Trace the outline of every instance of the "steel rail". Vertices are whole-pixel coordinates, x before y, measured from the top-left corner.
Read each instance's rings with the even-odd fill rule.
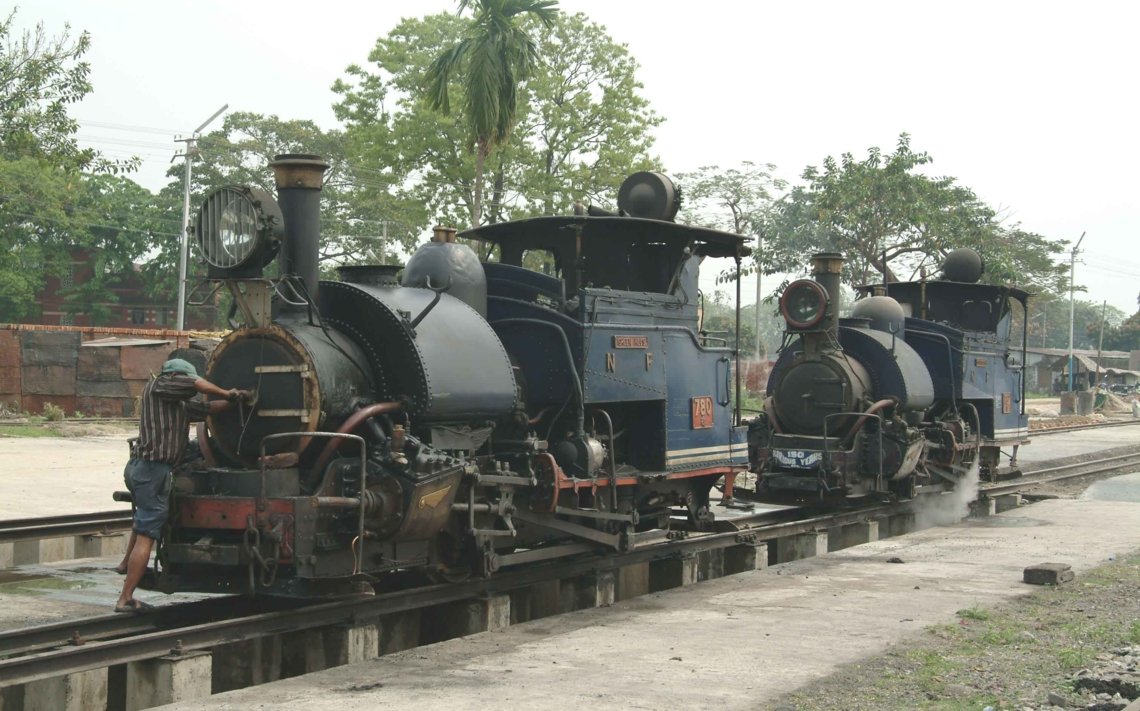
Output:
[[[433,585],[363,597],[307,605],[294,609],[260,613],[223,620],[213,620],[164,629],[125,631],[123,638],[112,634],[95,644],[69,644],[71,635],[63,635],[66,646],[0,660],[0,687],[160,656],[177,649],[185,651],[336,624],[359,624],[387,615],[497,594],[547,581],[609,571],[632,564],[692,555],[702,551],[748,544],[863,521],[871,518],[910,511],[911,501],[767,524],[765,518],[788,516],[788,510],[767,511],[734,519],[733,524],[748,524],[742,528],[719,532],[690,534],[676,540],[664,541],[614,555],[597,553],[575,559],[546,562],[456,584]],[[68,627],[68,623],[55,623],[52,632],[38,639],[58,641]],[[25,636],[24,651],[31,651],[34,628],[17,631]],[[17,633],[0,634],[0,649],[5,637]],[[145,615],[126,624],[140,624]],[[72,621],[71,630],[84,621]],[[102,625],[111,624],[102,618],[96,618]]]
[[[13,519],[0,521],[0,543],[37,539],[43,539],[114,532],[130,529],[132,521],[130,508],[116,510],[44,517]]]
[[[1109,422],[1080,425],[1075,425],[1053,428],[1028,429],[1028,434],[1033,437],[1048,435],[1056,433],[1062,433],[1092,429],[1096,429],[1140,425],[1140,420],[1129,420],[1125,421]]]
[[[1134,452],[1080,462],[1075,462],[1037,469],[1027,472],[1020,478],[1008,482],[979,485],[979,493],[988,496],[1013,493],[1025,488],[1041,484],[1121,470],[1127,467],[1126,461],[1140,465],[1140,450]]]

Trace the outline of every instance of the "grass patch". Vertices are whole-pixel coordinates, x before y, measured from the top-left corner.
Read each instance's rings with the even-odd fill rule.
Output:
[[[0,428],[0,437],[34,437],[43,438],[64,436],[62,432],[56,428],[31,424],[21,424],[17,425],[5,425]]]
[[[984,621],[989,619],[989,612],[985,609],[977,605],[958,611],[956,614],[959,618],[969,620]]]
[[[1140,644],[1140,625],[1135,604],[1135,590],[1140,589],[1140,553],[1134,553],[1083,574],[1075,584],[1046,588],[992,609],[977,605],[958,611],[956,623],[930,626],[922,637],[840,671],[772,704],[802,711],[896,709],[922,709],[942,711],[1025,708],[1043,705],[1050,691],[1076,699],[1071,683],[1074,673],[1097,663],[1097,656],[1129,644]]]

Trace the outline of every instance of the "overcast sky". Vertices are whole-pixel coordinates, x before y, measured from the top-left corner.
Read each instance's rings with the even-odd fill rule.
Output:
[[[656,152],[671,173],[713,164],[730,167],[744,160],[775,163],[778,176],[795,180],[805,166],[849,150],[862,158],[870,145],[890,149],[902,131],[912,134],[912,146],[933,155],[935,173],[955,176],[1012,221],[1051,237],[1072,240],[1087,232],[1077,266],[1077,283],[1088,286],[1087,298],[1136,312],[1140,279],[1140,138],[1136,78],[1140,62],[1140,3],[975,2],[763,2],[712,0],[690,3],[605,0],[561,0],[564,11],[580,11],[602,25],[638,59],[645,96],[666,121],[657,131]],[[334,126],[331,85],[349,63],[364,63],[372,45],[402,18],[455,9],[451,0],[357,2],[326,0],[317,3],[202,0],[36,0],[22,5],[16,23],[22,29],[42,20],[53,35],[66,23],[91,33],[92,94],[72,113],[80,120],[85,141],[114,157],[136,154],[145,160],[136,180],[157,190],[175,149],[173,133],[190,131],[221,106]]]

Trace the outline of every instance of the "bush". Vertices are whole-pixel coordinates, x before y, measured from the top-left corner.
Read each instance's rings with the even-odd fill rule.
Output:
[[[44,403],[42,414],[45,420],[51,422],[65,420],[66,414],[62,408],[52,403]]]

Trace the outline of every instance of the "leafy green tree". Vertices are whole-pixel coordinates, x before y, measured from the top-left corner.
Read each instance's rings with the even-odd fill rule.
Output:
[[[431,106],[445,114],[450,112],[451,76],[463,74],[463,109],[475,148],[475,165],[472,225],[482,224],[482,199],[485,161],[493,148],[507,140],[516,120],[519,84],[528,79],[539,60],[536,44],[520,23],[522,18],[532,15],[549,28],[556,14],[557,0],[459,0],[460,14],[470,6],[474,11],[474,20],[460,41],[450,46],[431,63],[424,77]]]
[[[79,148],[75,135],[78,127],[67,111],[90,91],[89,66],[82,58],[91,44],[86,32],[73,39],[67,25],[58,36],[49,36],[42,25],[13,37],[14,11],[0,22],[0,186],[0,321],[16,321],[35,315],[36,297],[44,285],[46,275],[63,275],[70,267],[76,250],[96,261],[92,282],[64,291],[71,312],[88,312],[88,305],[115,301],[113,272],[129,272],[131,260],[145,252],[146,233],[130,226],[140,205],[146,202],[146,191],[116,173],[132,170],[137,161],[110,162],[92,150]]]
[[[634,171],[658,168],[658,162],[649,156],[653,128],[661,121],[641,95],[636,63],[624,46],[616,43],[582,14],[558,14],[549,30],[538,33],[539,20],[524,21],[535,28],[539,55],[545,58],[519,92],[519,119],[507,142],[499,146],[487,159],[487,195],[482,208],[484,223],[534,215],[567,213],[577,200],[612,205],[622,177]],[[367,67],[351,66],[333,88],[342,97],[334,109],[344,124],[356,180],[386,187],[397,197],[426,206],[433,219],[446,224],[470,224],[474,199],[475,159],[466,122],[432,109],[422,86],[426,69],[457,37],[463,35],[471,20],[448,13],[406,20],[376,42]],[[452,101],[462,101],[463,79],[457,75],[451,82]]]
[[[1064,290],[1067,285],[1066,268],[1053,260],[1064,251],[1066,243],[1000,224],[995,211],[952,177],[930,177],[918,171],[932,162],[928,154],[911,150],[909,136],[902,134],[894,152],[885,155],[877,148],[871,148],[866,159],[857,161],[849,152],[837,160],[828,156],[820,167],[809,166],[801,175],[805,183],[794,188],[781,202],[774,214],[771,245],[762,257],[765,272],[793,272],[801,270],[805,255],[818,251],[839,251],[849,258],[845,270],[847,280],[866,283],[883,274],[888,281],[913,278],[925,272],[935,274],[944,254],[956,247],[973,247],[982,253],[988,266],[984,279],[992,283],[1012,283],[1035,289]]]

